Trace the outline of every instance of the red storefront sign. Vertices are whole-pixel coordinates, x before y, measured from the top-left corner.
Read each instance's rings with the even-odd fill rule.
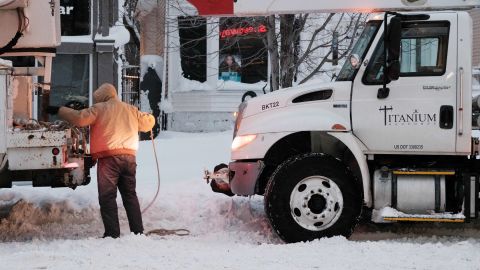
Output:
[[[222,39],[227,38],[238,36],[242,36],[251,34],[256,33],[266,33],[268,28],[264,25],[260,25],[255,27],[253,26],[245,27],[241,27],[229,29],[226,29],[221,31],[220,36]]]
[[[234,0],[188,0],[190,3],[196,7],[199,13],[199,15],[203,16],[212,15],[232,15],[234,10]]]

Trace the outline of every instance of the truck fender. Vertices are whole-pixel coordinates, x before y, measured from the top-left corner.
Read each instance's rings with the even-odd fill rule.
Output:
[[[369,170],[366,157],[362,149],[367,149],[352,133],[342,132],[329,132],[328,134],[336,138],[344,144],[351,151],[357,162],[360,170],[362,179],[361,180],[363,185],[364,201],[367,207],[372,207],[373,203],[371,189],[370,173]]]

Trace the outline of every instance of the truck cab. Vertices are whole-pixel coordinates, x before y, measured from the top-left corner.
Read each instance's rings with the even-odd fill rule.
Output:
[[[478,175],[480,168],[476,158],[479,139],[472,138],[472,117],[475,113],[472,108],[472,20],[467,12],[441,11],[425,13],[401,13],[389,12],[370,17],[350,56],[333,82],[322,84],[309,84],[281,90],[248,101],[240,106],[235,127],[232,148],[232,161],[228,167],[206,175],[216,182],[228,185],[227,192],[244,196],[259,194],[265,196],[265,210],[272,226],[281,238],[288,242],[304,241],[327,236],[350,235],[362,214],[370,217],[376,222],[428,221],[433,222],[465,222],[478,217],[479,195]],[[214,190],[221,191],[226,185],[213,184]]]
[[[398,80],[389,82],[388,87],[390,91],[388,96],[378,98],[378,93],[383,83],[383,45],[381,34],[367,41],[377,45],[353,53],[361,56],[359,67],[355,69],[347,62],[337,80],[353,82],[352,101],[352,129],[357,138],[365,144],[368,153],[379,154],[402,153],[454,155],[470,155],[471,131],[471,122],[467,116],[471,114],[472,59],[471,55],[472,47],[472,23],[468,13],[441,12],[428,15],[429,19],[401,22],[401,33],[400,72]],[[371,20],[367,25],[367,32],[380,27],[381,21]]]

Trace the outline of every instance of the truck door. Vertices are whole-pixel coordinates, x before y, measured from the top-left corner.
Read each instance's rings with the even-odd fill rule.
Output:
[[[400,58],[401,70],[399,79],[388,84],[390,92],[387,98],[377,98],[378,90],[382,88],[383,78],[383,41],[382,28],[373,44],[378,44],[370,49],[354,81],[352,97],[352,125],[354,134],[366,145],[370,153],[376,153],[421,152],[425,154],[432,153],[454,153],[456,144],[456,114],[457,98],[456,89],[457,17],[454,13],[440,13],[431,15],[429,20],[402,22],[401,54]]]

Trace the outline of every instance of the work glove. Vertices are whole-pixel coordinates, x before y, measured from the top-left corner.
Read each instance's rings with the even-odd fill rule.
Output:
[[[58,114],[58,112],[60,108],[59,106],[49,106],[46,108],[46,112],[49,114],[54,115]]]
[[[71,101],[65,104],[65,108],[66,107],[76,110],[81,110],[87,108],[87,106],[83,103],[79,101],[73,100],[75,101]]]

